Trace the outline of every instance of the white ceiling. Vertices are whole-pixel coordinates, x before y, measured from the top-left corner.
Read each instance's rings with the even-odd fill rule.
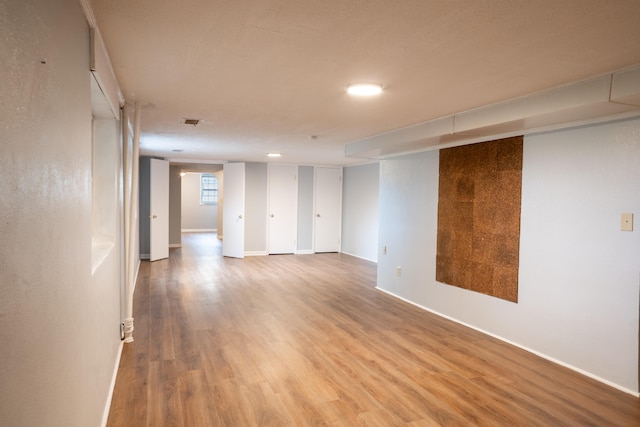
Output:
[[[92,0],[93,10],[125,99],[142,104],[141,153],[177,159],[267,161],[266,152],[283,152],[282,163],[347,165],[363,161],[343,156],[345,144],[418,123],[616,71],[640,63],[640,0],[405,0]],[[380,97],[360,100],[346,95],[346,85],[360,81],[382,83],[386,89]],[[202,119],[197,127],[182,124],[184,118]]]

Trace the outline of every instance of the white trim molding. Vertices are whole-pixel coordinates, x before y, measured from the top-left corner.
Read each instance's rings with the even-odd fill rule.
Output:
[[[244,254],[246,256],[264,256],[268,255],[268,252],[266,251],[245,251]]]
[[[108,394],[102,418],[101,427],[106,427],[110,410],[116,382],[119,365],[124,345],[124,341],[121,341],[118,348],[113,372]]]
[[[377,264],[377,260],[375,260],[352,254],[348,252],[341,251],[341,253],[347,255],[357,258]]]

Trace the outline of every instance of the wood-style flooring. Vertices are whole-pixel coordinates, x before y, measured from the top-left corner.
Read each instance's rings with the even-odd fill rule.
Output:
[[[286,255],[233,259],[223,258],[215,234],[183,234],[183,248],[172,250],[169,259],[141,265],[134,301],[135,342],[125,344],[108,422],[108,426],[473,426],[640,426],[640,400],[500,341],[417,308],[374,289],[376,273],[375,264],[342,254]]]

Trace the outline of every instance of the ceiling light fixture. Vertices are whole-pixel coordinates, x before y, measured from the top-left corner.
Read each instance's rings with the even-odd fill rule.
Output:
[[[268,153],[267,156],[273,158],[278,158],[282,156],[282,154],[280,153]]]
[[[377,95],[381,93],[383,89],[382,85],[375,83],[359,83],[353,84],[348,86],[347,91],[350,95],[359,96],[372,96]]]

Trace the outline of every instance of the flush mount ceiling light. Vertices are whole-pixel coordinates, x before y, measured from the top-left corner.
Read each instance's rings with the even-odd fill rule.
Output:
[[[278,158],[282,156],[282,154],[280,153],[267,153],[267,156],[273,158]]]
[[[373,96],[377,95],[381,93],[383,89],[382,85],[375,83],[359,83],[353,84],[348,86],[347,91],[350,95],[359,96]]]

